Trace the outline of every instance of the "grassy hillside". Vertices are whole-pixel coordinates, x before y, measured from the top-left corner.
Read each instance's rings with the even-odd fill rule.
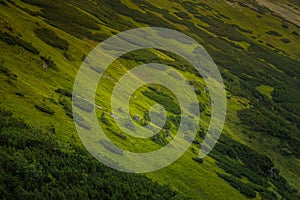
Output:
[[[242,0],[230,1],[195,1],[163,0],[159,1],[123,0],[98,0],[94,1],[74,0],[59,1],[25,0],[0,0],[0,97],[0,107],[6,110],[1,112],[1,149],[3,157],[0,177],[1,195],[8,199],[13,198],[12,194],[38,195],[45,190],[38,188],[34,183],[35,179],[23,181],[24,177],[19,175],[25,167],[29,174],[37,170],[34,165],[42,166],[41,174],[48,177],[45,183],[41,177],[41,184],[46,184],[50,193],[60,190],[65,198],[96,198],[92,194],[102,191],[97,196],[104,199],[149,199],[151,194],[153,199],[187,198],[196,199],[299,199],[300,181],[300,42],[300,25],[282,10],[277,7],[293,10],[293,14],[299,17],[299,4],[295,1],[246,1]],[[173,164],[161,170],[140,176],[115,172],[96,162],[85,150],[76,132],[72,118],[71,97],[72,89],[76,74],[83,60],[95,46],[108,37],[125,30],[146,26],[158,26],[177,30],[190,36],[203,45],[213,58],[221,72],[226,87],[228,108],[227,119],[222,136],[212,153],[201,161],[197,160],[199,145],[205,136],[210,118],[209,93],[202,78],[196,75],[187,62],[172,53],[149,49],[129,53],[116,60],[105,73],[105,78],[98,87],[96,97],[97,111],[99,122],[113,142],[122,148],[137,152],[147,152],[160,148],[170,141],[167,133],[163,131],[155,137],[143,140],[128,136],[117,127],[111,114],[110,103],[110,96],[116,81],[128,70],[142,63],[158,62],[172,66],[195,87],[202,111],[200,125],[197,136],[189,150]],[[178,126],[177,102],[169,101],[173,95],[165,89],[156,85],[142,87],[134,94],[138,99],[132,99],[130,107],[132,116],[138,114],[142,119],[141,124],[148,121],[148,108],[156,102],[162,103],[168,111],[166,127],[174,137]],[[70,189],[58,175],[66,169],[77,173],[73,180],[68,180],[70,184],[75,183],[76,187]],[[58,158],[56,151],[63,151],[65,156],[71,157],[74,161],[58,162],[56,166],[46,167],[54,160]],[[105,173],[92,172],[84,168],[90,163],[92,167],[101,168]],[[21,119],[23,125],[14,128],[15,124],[6,124],[17,117]],[[104,187],[112,178],[117,187],[110,188]],[[39,152],[50,157],[35,159]],[[84,160],[84,167],[76,166],[81,160]],[[10,167],[3,164],[6,160],[10,160]],[[54,140],[53,145],[48,147],[49,140]],[[265,7],[270,2],[276,6]],[[25,182],[33,185],[27,188]],[[87,181],[94,177],[91,184]],[[22,160],[15,164],[16,159]],[[85,183],[80,182],[84,177]]]

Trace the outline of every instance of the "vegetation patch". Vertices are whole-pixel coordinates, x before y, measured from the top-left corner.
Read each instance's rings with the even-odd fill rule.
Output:
[[[37,105],[36,103],[35,108],[42,112],[50,115],[54,115],[55,113],[52,109],[45,105]]]
[[[6,32],[4,32],[0,31],[0,40],[4,41],[5,42],[10,45],[17,45],[22,47],[28,51],[34,54],[38,54],[40,53],[32,44],[27,42],[23,40],[19,37],[18,36],[14,36]]]
[[[275,31],[269,31],[265,33],[267,33],[267,34],[278,37],[283,36],[281,34]]]
[[[174,191],[167,186],[160,185],[154,182],[142,175],[135,174],[123,173],[105,166],[93,157],[83,148],[75,144],[66,144],[63,147],[60,142],[54,138],[51,130],[45,132],[27,124],[22,120],[12,117],[12,112],[7,111],[0,108],[0,153],[1,151],[0,164],[1,172],[0,177],[1,189],[0,199],[52,199],[50,198],[60,199],[153,199],[153,195],[165,200],[172,199],[186,199],[184,196]]]
[[[38,38],[39,38],[49,45],[53,47],[58,48],[64,50],[68,50],[69,46],[69,44],[66,40],[61,38],[53,31],[49,29],[45,28],[38,28],[40,29],[35,29],[35,31],[34,31]]]

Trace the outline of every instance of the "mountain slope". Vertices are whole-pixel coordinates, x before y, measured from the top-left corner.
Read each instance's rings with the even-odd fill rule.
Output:
[[[178,30],[190,36],[201,43],[211,55],[217,64],[223,76],[227,91],[228,107],[228,114],[223,134],[214,151],[201,164],[191,159],[197,156],[199,145],[205,134],[210,117],[209,95],[205,90],[204,81],[192,73],[187,63],[174,55],[166,52],[144,51],[131,53],[117,60],[106,74],[111,78],[103,82],[99,89],[102,98],[96,98],[96,103],[104,109],[97,109],[101,125],[108,129],[107,134],[120,147],[136,151],[148,151],[158,148],[167,142],[166,137],[163,133],[156,139],[139,141],[127,136],[115,134],[119,132],[110,116],[109,95],[115,82],[120,76],[117,72],[120,62],[126,70],[142,63],[157,62],[170,64],[191,81],[200,92],[198,96],[206,110],[201,115],[201,128],[195,142],[187,153],[169,167],[146,175],[161,184],[165,184],[185,195],[194,199],[276,199],[282,197],[289,199],[299,199],[299,192],[293,188],[299,189],[300,177],[299,163],[300,149],[300,90],[299,86],[300,62],[299,24],[253,1],[144,1],[137,0],[111,1],[102,0],[94,1],[69,0],[65,1],[16,0],[6,1],[2,0],[0,6],[1,13],[0,18],[1,78],[1,107],[13,111],[14,115],[24,119],[26,123],[46,131],[52,126],[55,130],[54,139],[67,146],[80,143],[71,118],[70,96],[77,71],[83,59],[99,42],[118,32],[138,27],[149,26],[158,26]],[[143,99],[139,102],[133,102],[133,112],[143,116],[148,105],[154,102],[150,95],[143,95],[150,88],[143,88],[136,94]],[[293,8],[296,16],[300,5],[283,2],[280,3]],[[176,130],[176,121],[170,119],[170,130]]]

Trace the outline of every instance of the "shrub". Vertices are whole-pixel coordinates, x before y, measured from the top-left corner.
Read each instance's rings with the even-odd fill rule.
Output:
[[[55,90],[55,92],[64,96],[68,97],[72,97],[72,93],[68,90],[63,88],[59,88]]]
[[[164,146],[168,144],[168,141],[166,139],[167,136],[165,132],[164,131],[160,131],[162,132],[156,134],[150,138],[152,141],[162,146]]]
[[[218,173],[218,176],[226,181],[233,187],[238,190],[242,194],[249,198],[254,198],[256,197],[256,193],[254,189],[248,184],[246,184],[242,182],[236,178],[232,176],[227,175],[220,173]]]
[[[83,117],[76,113],[73,115],[75,115],[74,120],[79,126],[85,129],[89,130],[91,129],[91,125],[88,123],[86,121]]]
[[[175,114],[180,114],[181,112],[180,106],[179,106],[177,102],[175,102],[175,99],[174,99],[170,96],[161,91],[147,90],[142,92],[143,95],[151,99],[164,106],[166,110]]]
[[[50,115],[54,115],[55,113],[52,109],[45,105],[37,105],[36,103],[35,108],[39,110],[40,110],[40,111]]]
[[[282,38],[281,41],[285,43],[290,43],[292,41],[286,38]]]
[[[110,127],[112,125],[109,120],[108,118],[107,120],[107,116],[106,118],[105,113],[102,113],[100,119],[101,119],[101,123],[102,121],[105,125]]]
[[[94,105],[90,102],[89,102],[86,100],[80,97],[75,96],[74,98],[73,96],[73,104],[77,107],[84,111],[88,112],[92,112],[94,109]]]
[[[8,33],[0,31],[0,40],[4,41],[5,42],[10,45],[17,45],[22,47],[28,51],[35,54],[39,54],[40,53],[36,48],[32,46],[32,44],[25,41],[20,38],[21,37],[11,35]]]
[[[174,14],[181,18],[186,19],[190,19],[190,17],[187,13],[183,12],[175,12]]]
[[[204,162],[202,158],[197,157],[193,157],[192,159],[197,162],[201,164]]]
[[[66,115],[72,119],[73,119],[72,107],[71,103],[70,103],[65,99],[60,99],[59,102],[60,105],[64,107],[63,108],[65,111]]]
[[[21,97],[25,97],[25,94],[21,92],[16,92],[15,94]]]
[[[186,199],[182,196],[167,186],[163,186],[152,181],[143,175],[123,173],[105,166],[99,162],[87,151],[82,147],[74,143],[63,143],[53,136],[53,128],[42,130],[29,126],[20,119],[13,118],[11,112],[4,110],[0,108],[0,161],[1,177],[0,192],[1,199],[52,199],[73,199],[76,197],[83,199],[152,199],[153,195],[157,196],[161,199]]]
[[[17,80],[17,75],[14,74],[11,70],[4,66],[4,61],[2,60],[0,64],[0,73],[2,73],[11,80]]]
[[[52,59],[50,56],[40,56],[40,59],[48,66],[46,67],[52,69],[57,70],[56,64]]]
[[[281,34],[275,31],[271,31],[273,30],[266,32],[267,34],[278,37],[283,36]]]
[[[37,36],[38,37],[46,43],[53,47],[58,48],[64,50],[68,50],[69,46],[69,43],[65,40],[61,38],[53,31],[49,29],[45,28],[38,28],[40,29],[35,29],[34,31]]]

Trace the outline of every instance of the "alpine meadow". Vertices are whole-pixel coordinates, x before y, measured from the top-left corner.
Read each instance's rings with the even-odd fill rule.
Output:
[[[107,200],[162,199],[236,200],[253,199],[262,200],[300,200],[300,2],[296,0],[63,0],[0,0],[0,168],[0,199],[100,199]],[[129,100],[130,117],[134,124],[143,128],[151,126],[153,118],[160,118],[159,113],[150,112],[154,105],[160,104],[166,112],[165,122],[158,133],[148,138],[137,138],[128,134],[116,124],[118,117],[112,113],[111,96],[117,83],[125,73],[142,64],[158,63],[173,68],[171,72],[162,67],[155,70],[167,73],[174,79],[185,78],[188,85],[193,88],[198,101],[187,110],[192,113],[199,108],[200,115],[196,138],[184,138],[191,143],[187,151],[173,163],[161,169],[146,173],[127,173],[110,168],[92,156],[77,133],[75,123],[88,132],[93,129],[83,116],[74,116],[74,107],[89,113],[95,110],[98,122],[108,139],[122,150],[139,153],[144,153],[156,151],[171,143],[180,127],[181,119],[181,105],[175,94],[167,88],[159,84],[147,84],[137,89]],[[159,27],[177,31],[188,36],[202,45],[216,64],[225,85],[227,110],[225,123],[220,137],[211,152],[203,158],[199,158],[199,150],[207,134],[213,113],[211,95],[205,80],[186,59],[175,53],[155,48],[149,48],[132,51],[120,56],[104,71],[91,65],[91,71],[102,74],[95,96],[95,103],[74,95],[73,86],[79,69],[92,50],[107,39],[122,32],[143,27]],[[188,45],[185,40],[179,41],[171,34],[167,39]],[[139,42],[137,37],[135,41],[126,41],[131,45]],[[109,150],[109,144],[97,142]],[[123,107],[127,102],[120,102],[118,106]],[[128,129],[132,128],[130,124],[126,124]]]

